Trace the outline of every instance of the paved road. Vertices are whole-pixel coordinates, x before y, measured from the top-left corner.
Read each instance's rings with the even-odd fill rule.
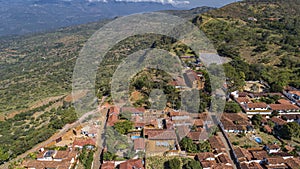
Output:
[[[228,144],[223,134],[221,133],[223,132],[219,132],[217,133],[218,135],[221,139],[226,148],[226,152],[227,152],[230,158],[233,165],[234,169],[238,169],[237,168],[235,164],[234,161],[231,156],[230,153],[230,149]]]
[[[74,123],[65,125],[60,131],[56,133],[47,140],[36,145],[31,149],[20,155],[14,159],[9,162],[6,163],[0,166],[1,169],[7,169],[10,163],[10,162],[14,162],[20,159],[24,158],[29,154],[37,151],[41,148],[44,147],[49,144],[53,141],[60,137],[62,137],[65,133],[71,129],[76,127],[80,125],[84,119],[88,117],[88,116],[96,113],[99,112],[99,109],[98,109],[90,112],[86,113],[82,116],[75,122]],[[105,100],[105,97],[103,97],[99,105],[102,105]]]

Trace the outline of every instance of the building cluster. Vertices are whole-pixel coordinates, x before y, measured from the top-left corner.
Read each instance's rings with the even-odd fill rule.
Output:
[[[134,108],[124,107],[120,109],[116,107],[111,107],[108,112],[107,121],[107,125],[113,127],[117,122],[121,122],[124,120],[119,118],[121,113],[130,112],[131,116],[131,120],[133,123],[133,129],[125,135],[133,141],[133,149],[135,153],[144,152],[146,157],[156,156],[167,157],[174,156],[187,157],[191,157],[199,161],[204,168],[206,168],[211,164],[217,168],[222,167],[233,168],[233,163],[230,157],[228,150],[219,136],[213,136],[209,140],[207,135],[203,131],[208,129],[214,125],[211,118],[209,117],[208,113],[195,114],[182,111],[177,111],[169,109],[159,111],[157,110],[146,110],[142,108]],[[215,160],[210,160],[202,157],[202,155],[206,155],[207,153],[191,154],[180,149],[179,141],[185,137],[190,138],[193,142],[193,144],[196,144],[203,140],[207,140],[212,148],[212,152],[208,153]],[[139,168],[142,163],[144,168],[147,161],[137,156],[132,159],[125,161],[103,161],[101,168],[113,168],[126,169],[130,166],[129,168]],[[248,124],[241,124],[247,127]]]
[[[25,159],[22,164],[23,168],[34,169],[70,169],[75,168],[78,164],[79,160],[78,158],[83,148],[86,146],[87,149],[92,150],[96,147],[96,138],[98,130],[98,122],[83,126],[79,126],[68,131],[61,136],[57,138],[52,140],[50,143],[39,149],[39,151],[35,153],[37,157]]]
[[[300,91],[296,90],[292,90],[288,89],[290,90],[284,90],[283,93],[262,93],[240,92],[235,92],[231,93],[232,98],[240,105],[245,113],[249,116],[251,116],[255,114],[259,114],[268,116],[272,114],[273,113],[277,113],[281,115],[283,115],[300,114]],[[261,100],[264,98],[268,99],[270,97],[275,97],[280,98],[274,103],[269,103],[269,104]]]

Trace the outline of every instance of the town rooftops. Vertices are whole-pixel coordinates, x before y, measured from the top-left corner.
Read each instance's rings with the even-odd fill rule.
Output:
[[[294,94],[300,96],[300,91],[298,90],[292,90],[290,91],[289,92],[289,93]]]
[[[300,108],[298,106],[291,104],[271,104],[269,105],[272,110],[277,111],[289,111],[293,110],[291,111],[296,110],[294,111],[299,110],[300,110]]]
[[[269,157],[266,151],[262,150],[253,150],[255,151],[250,151],[253,157],[253,159],[258,160],[263,160],[265,158]]]
[[[204,161],[211,161],[213,159],[214,161],[215,157],[214,154],[211,152],[204,152],[200,153],[197,153],[196,158],[197,160],[201,162]]]
[[[136,138],[138,139],[134,139],[134,150],[144,150],[145,148],[145,142],[144,138]]]
[[[261,165],[257,163],[253,162],[251,163],[242,163],[241,166],[242,169],[263,169]]]
[[[281,104],[290,104],[292,103],[288,100],[284,99],[279,99],[277,102]]]
[[[243,148],[237,147],[238,148],[234,148],[234,153],[235,151],[236,155],[240,162],[245,161],[249,161],[253,158],[252,157],[251,153],[247,150]]]
[[[115,167],[115,166],[114,162],[105,162],[107,163],[103,163],[100,168],[101,169],[114,169]]]
[[[216,161],[214,160],[212,161],[201,161],[200,163],[203,169],[204,168],[210,168],[216,165]]]
[[[285,114],[287,115],[282,115],[282,118],[286,120],[296,120],[300,118],[300,115],[298,114]]]
[[[213,136],[209,138],[209,142],[212,148],[216,150],[222,150],[226,149],[226,148],[222,141],[219,137],[220,136]]]
[[[216,160],[220,163],[232,165],[232,161],[231,160],[227,154],[223,153],[224,154],[219,155],[217,159],[219,160]]]
[[[187,136],[189,138],[193,140],[194,141],[199,141],[201,133],[200,131],[192,131],[188,133]]]
[[[73,146],[76,147],[77,147],[81,148],[86,145],[94,145],[95,147],[95,140],[91,138],[85,139],[80,139],[76,138],[73,143]]]
[[[287,166],[293,169],[299,167],[300,166],[300,162],[299,158],[290,158],[285,160]]]
[[[150,140],[176,140],[177,138],[174,130],[170,129],[144,129],[144,135]]]
[[[237,100],[236,101],[239,103],[250,103],[251,102],[248,97],[239,97],[235,99]]]
[[[273,117],[272,116],[271,121],[278,125],[283,125],[287,123],[287,122],[282,119],[275,117]]]
[[[124,162],[119,165],[119,169],[144,169],[143,162],[141,159],[132,159],[128,160]]]
[[[31,160],[27,160],[29,161],[25,161],[23,164],[26,168],[35,169],[43,169],[47,168],[60,169],[68,169],[73,165],[69,162],[71,161],[43,161]]]
[[[194,125],[197,127],[203,127],[204,125],[204,121],[201,119],[195,119],[194,121]]]
[[[245,106],[248,108],[260,108],[263,109],[261,108],[266,108],[269,106],[265,103],[261,102],[257,103],[249,103]]]

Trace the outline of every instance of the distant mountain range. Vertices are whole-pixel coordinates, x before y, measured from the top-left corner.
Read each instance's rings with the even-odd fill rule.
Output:
[[[0,36],[7,35],[17,35],[54,29],[67,26],[91,22],[114,17],[136,13],[155,11],[161,10],[180,9],[170,4],[176,1],[169,1],[169,3],[164,3],[164,1],[142,2],[137,3],[133,2],[125,2],[116,0],[11,0],[13,1],[0,0]]]

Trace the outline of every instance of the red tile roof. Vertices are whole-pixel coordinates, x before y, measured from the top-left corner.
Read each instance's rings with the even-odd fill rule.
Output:
[[[291,90],[293,91],[289,91],[289,93],[298,95],[299,97],[300,95],[300,91],[296,90]]]
[[[245,161],[249,161],[253,158],[252,157],[251,153],[247,150],[243,148],[239,147],[235,148],[234,149],[235,154],[236,152],[237,158],[238,158],[240,162]]]
[[[232,162],[230,158],[227,154],[223,153],[224,154],[219,155],[217,159],[219,160],[216,160],[220,163],[227,164],[232,164]]]
[[[272,116],[271,121],[277,124],[278,125],[283,125],[287,123],[287,122],[282,119],[275,117],[273,117]]]
[[[30,168],[41,169],[47,168],[64,169],[68,169],[73,165],[69,162],[71,161],[43,161],[31,160],[27,160],[29,161],[25,161],[23,164],[26,168]]]
[[[251,102],[248,97],[240,97],[236,98],[236,101],[240,103],[244,103],[242,102],[246,103],[250,103]]]
[[[176,140],[177,138],[174,130],[170,129],[144,129],[144,135],[148,137],[148,139],[153,140]]]
[[[203,169],[204,168],[208,168],[213,166],[216,165],[216,161],[201,161],[200,163]]]
[[[215,165],[210,168],[212,169],[234,169],[233,166],[229,166],[222,163],[219,163],[215,164]]]
[[[204,125],[204,121],[201,119],[195,119],[194,121],[194,125],[197,127],[203,127]]]
[[[269,106],[265,103],[260,102],[258,103],[248,103],[247,106],[249,108],[266,108]]]
[[[242,169],[263,169],[261,165],[255,162],[250,163],[249,164],[247,163],[242,163],[241,166]]]
[[[272,110],[279,111],[285,111],[296,110],[300,110],[300,108],[298,106],[291,104],[271,104],[269,105]]]
[[[272,129],[269,125],[264,125],[265,132],[266,130],[268,133],[272,133],[273,130]]]
[[[277,102],[281,104],[290,104],[292,103],[288,100],[284,99],[279,99]]]
[[[269,165],[273,164],[273,165],[277,164],[281,164],[285,162],[283,158],[281,157],[271,157],[267,158]]]
[[[258,150],[256,151],[250,151],[254,159],[260,160],[264,160],[262,159],[269,157],[266,151],[262,150]]]
[[[204,152],[200,153],[197,153],[196,155],[196,159],[201,162],[204,161],[206,161],[206,159],[211,158],[215,158],[214,154],[211,152]]]
[[[187,136],[189,138],[193,140],[194,141],[199,141],[201,133],[202,132],[198,131],[192,132],[192,131],[188,133]]]
[[[218,150],[222,150],[226,149],[226,148],[221,139],[217,136],[213,136],[209,138],[209,142],[212,148],[213,149]]]
[[[286,159],[285,162],[287,165],[289,167],[293,169],[298,167],[298,169],[300,165],[300,161],[299,158],[288,158],[290,159]]]
[[[243,114],[239,113],[223,113],[222,118],[221,116],[221,121],[224,126],[225,129],[228,130],[246,130],[247,128],[247,126],[251,126],[251,125],[247,116]]]
[[[105,162],[107,163],[103,163],[100,168],[101,169],[114,169],[115,167],[115,166],[114,162]]]
[[[144,138],[136,138],[138,139],[134,139],[134,150],[144,150],[145,148],[145,142]]]
[[[73,147],[77,146],[82,147],[86,145],[94,145],[95,147],[95,140],[91,138],[85,139],[80,139],[76,138],[73,143]]]
[[[134,168],[140,169],[144,169],[143,163],[141,159],[131,159],[129,160],[124,162],[119,165],[119,169],[136,169]]]

